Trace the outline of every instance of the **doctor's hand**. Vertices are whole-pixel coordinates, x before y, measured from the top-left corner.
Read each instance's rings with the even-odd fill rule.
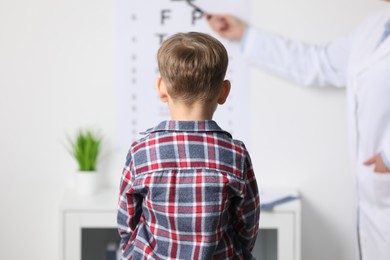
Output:
[[[365,162],[364,161],[364,165],[369,166],[374,165],[374,172],[379,173],[390,173],[390,169],[388,169],[383,161],[383,160],[380,154],[376,154],[375,156],[369,159]]]
[[[242,37],[248,25],[236,17],[229,15],[216,15],[208,14],[207,13],[206,18],[211,28],[222,37],[227,39],[230,40],[241,40]]]

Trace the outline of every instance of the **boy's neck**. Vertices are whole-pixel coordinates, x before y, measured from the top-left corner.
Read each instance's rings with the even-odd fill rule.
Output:
[[[170,111],[171,116],[171,120],[180,121],[195,121],[212,120],[217,104],[213,102],[206,104],[202,102],[196,102],[190,105],[180,102],[173,102],[172,101],[168,103]]]

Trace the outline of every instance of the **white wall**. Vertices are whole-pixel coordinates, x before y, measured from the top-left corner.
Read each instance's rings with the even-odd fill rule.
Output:
[[[1,193],[0,236],[0,259],[32,259],[51,260],[57,258],[59,249],[59,219],[58,209],[62,192],[76,166],[63,146],[64,136],[80,127],[92,126],[99,128],[106,137],[105,155],[102,167],[110,184],[115,185],[119,178],[124,156],[123,151],[113,151],[114,128],[115,12],[114,1],[104,0],[63,0],[9,1],[1,0],[0,5],[0,186]],[[348,175],[344,92],[340,91],[304,89],[254,70],[252,90],[252,125],[253,141],[251,151],[260,185],[272,185],[279,184],[298,187],[303,197],[303,260],[319,259],[352,260],[354,228],[353,224],[352,189]],[[375,0],[320,0],[270,1],[253,1],[253,23],[259,26],[311,42],[317,42],[338,36],[353,28],[361,18],[383,5]]]
[[[59,248],[59,202],[68,178],[76,170],[76,165],[65,149],[63,144],[65,133],[72,133],[77,127],[96,126],[107,136],[108,146],[113,135],[114,47],[114,10],[113,1],[105,0],[83,1],[71,0],[1,1],[0,3],[0,133],[0,202],[1,208],[0,221],[0,259],[31,259],[50,260],[57,259]],[[115,171],[109,174],[120,174],[121,166],[112,164]],[[111,158],[107,157],[105,163],[111,166]]]

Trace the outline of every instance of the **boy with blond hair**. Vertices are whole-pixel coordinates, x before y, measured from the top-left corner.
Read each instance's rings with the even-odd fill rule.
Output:
[[[228,64],[227,51],[219,41],[207,34],[192,32],[179,33],[164,41],[158,52],[157,58],[161,77],[156,80],[156,88],[161,101],[168,104],[171,118],[146,131],[146,136],[131,145],[121,179],[118,215],[118,227],[121,238],[121,246],[124,259],[253,259],[251,252],[257,236],[260,211],[258,189],[249,154],[243,143],[233,139],[229,133],[221,129],[212,119],[217,106],[225,103],[230,91],[230,83],[225,77]]]

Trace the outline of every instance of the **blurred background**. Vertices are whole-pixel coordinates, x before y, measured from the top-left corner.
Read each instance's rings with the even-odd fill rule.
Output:
[[[0,259],[36,259],[45,260],[60,259],[60,206],[64,190],[72,184],[72,175],[77,169],[76,163],[65,148],[66,134],[72,134],[79,128],[98,128],[104,137],[102,156],[99,166],[105,180],[105,186],[114,188],[118,186],[126,151],[116,149],[114,144],[115,124],[115,46],[115,1],[101,0],[60,0],[12,1],[0,0],[0,206]],[[348,165],[345,99],[344,90],[322,89],[318,90],[303,88],[253,69],[251,73],[251,140],[250,149],[259,186],[284,186],[297,188],[302,196],[302,260],[351,260],[354,256],[355,234],[353,188]],[[252,1],[252,23],[257,26],[312,43],[322,43],[346,34],[368,15],[385,5],[381,1],[369,0],[295,0]]]

